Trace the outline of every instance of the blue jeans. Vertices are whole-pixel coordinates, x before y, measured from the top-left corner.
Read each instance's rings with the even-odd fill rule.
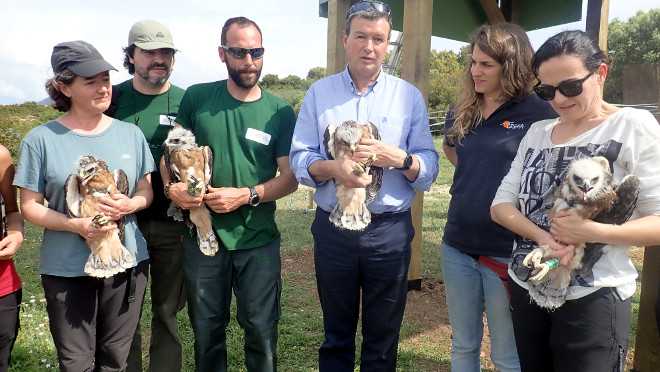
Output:
[[[491,270],[470,256],[442,242],[442,267],[452,334],[451,369],[455,372],[467,372],[480,371],[480,351],[483,334],[483,313],[486,312],[491,342],[491,360],[500,372],[520,371],[520,367],[516,347],[507,292],[500,277]],[[490,257],[500,262],[509,262],[506,258]]]

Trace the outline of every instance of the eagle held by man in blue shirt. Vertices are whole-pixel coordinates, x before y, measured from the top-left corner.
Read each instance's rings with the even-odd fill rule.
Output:
[[[338,202],[330,214],[329,220],[338,228],[360,231],[366,228],[371,221],[371,214],[367,206],[377,195],[382,185],[383,169],[372,165],[376,155],[372,155],[365,163],[356,163],[354,167],[354,173],[357,177],[365,171],[372,176],[372,182],[365,188],[349,188],[334,180]],[[336,127],[331,123],[326,129],[324,136],[324,145],[328,159],[351,159],[361,139],[368,138],[380,140],[380,136],[377,127],[369,122],[363,125],[357,124],[354,120],[349,120]]]

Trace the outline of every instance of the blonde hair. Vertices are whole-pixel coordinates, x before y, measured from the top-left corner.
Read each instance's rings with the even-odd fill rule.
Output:
[[[492,58],[503,66],[502,75],[500,82],[501,93],[497,100],[501,103],[515,97],[520,97],[530,91],[535,78],[531,68],[531,61],[533,54],[533,49],[525,32],[520,26],[508,23],[489,25],[482,25],[471,38],[470,47],[470,52],[473,52],[475,45],[484,53]],[[481,124],[482,118],[481,110],[484,100],[483,94],[475,91],[473,78],[471,72],[471,61],[465,68],[461,93],[457,103],[451,112],[450,119],[454,119],[454,123],[447,135],[452,143],[460,143],[472,129]]]

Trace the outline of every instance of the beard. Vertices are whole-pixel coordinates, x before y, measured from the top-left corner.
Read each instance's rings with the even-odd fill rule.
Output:
[[[232,68],[229,64],[227,64],[228,74],[234,83],[238,86],[245,89],[250,89],[254,87],[257,83],[260,77],[261,72],[261,68],[255,67],[251,68],[237,69]],[[241,75],[241,73],[245,73],[248,72],[255,73],[254,77],[244,78]]]
[[[144,80],[149,82],[152,86],[161,86],[165,84],[169,78],[171,71],[167,65],[159,63],[155,63],[144,69],[139,69],[135,65],[135,74]],[[166,71],[164,75],[151,76],[150,71],[155,68],[162,68]]]

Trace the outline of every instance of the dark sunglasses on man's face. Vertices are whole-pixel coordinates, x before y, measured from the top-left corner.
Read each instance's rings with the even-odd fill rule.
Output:
[[[360,11],[365,10],[373,6],[376,10],[382,13],[387,13],[388,17],[390,14],[390,8],[386,4],[379,2],[365,1],[361,1],[354,4],[348,11],[346,19],[347,19],[354,13]]]
[[[540,81],[533,88],[533,89],[538,97],[543,100],[548,101],[552,100],[555,96],[555,92],[558,91],[565,97],[575,97],[579,95],[583,92],[583,83],[596,71],[591,71],[588,75],[583,78],[579,80],[575,80],[562,83],[555,87],[550,85],[541,85]]]
[[[260,59],[263,55],[265,50],[263,47],[259,48],[250,48],[234,47],[222,46],[223,50],[224,50],[231,56],[238,59],[242,59],[246,57],[247,54],[250,54],[252,59]]]

